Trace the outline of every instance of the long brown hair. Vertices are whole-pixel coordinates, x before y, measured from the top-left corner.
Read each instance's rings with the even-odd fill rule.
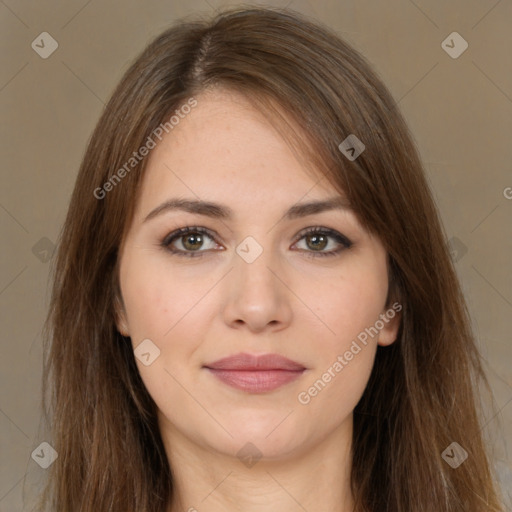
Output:
[[[53,292],[46,327],[43,393],[44,418],[51,427],[51,444],[60,455],[48,470],[49,480],[40,505],[58,512],[164,512],[173,495],[173,481],[156,420],[155,405],[144,386],[137,370],[131,343],[115,329],[115,303],[120,299],[117,266],[119,246],[131,221],[147,159],[142,159],[127,170],[126,163],[176,109],[209,87],[227,87],[239,91],[269,113],[278,104],[297,129],[293,138],[306,160],[315,162],[333,187],[345,193],[364,226],[381,240],[389,255],[389,304],[398,299],[403,308],[398,340],[389,347],[379,347],[369,383],[354,413],[352,488],[358,510],[377,512],[453,512],[502,511],[482,438],[475,382],[485,381],[468,314],[445,242],[445,235],[414,144],[393,98],[362,57],[330,30],[290,10],[253,8],[224,11],[212,20],[179,22],[155,39],[128,69],[107,105],[88,144],[72,196],[53,271]],[[352,162],[339,150],[339,144],[352,133],[364,143],[365,151]],[[458,442],[470,456],[454,470],[441,455],[452,442]]]

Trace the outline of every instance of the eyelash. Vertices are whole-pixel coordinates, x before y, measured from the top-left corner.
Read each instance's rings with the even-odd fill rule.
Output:
[[[350,248],[353,244],[348,238],[334,230],[327,228],[317,227],[307,228],[299,233],[299,237],[294,244],[295,244],[307,236],[313,234],[317,234],[327,236],[332,238],[342,246],[332,251],[320,251],[302,250],[308,254],[308,256],[313,258],[320,257],[334,256],[346,249]],[[165,249],[178,256],[189,257],[201,257],[206,251],[188,251],[178,250],[172,247],[174,241],[187,234],[194,233],[206,235],[215,241],[215,237],[207,228],[197,227],[184,227],[172,232],[165,237],[161,244]]]

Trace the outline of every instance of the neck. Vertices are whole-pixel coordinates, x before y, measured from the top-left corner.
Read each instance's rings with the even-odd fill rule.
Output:
[[[161,418],[161,432],[173,476],[174,495],[167,512],[199,512],[204,509],[210,512],[225,512],[234,511],[255,512],[270,508],[284,512],[327,510],[334,512],[353,512],[354,504],[350,486],[352,423],[351,415],[345,422],[314,446],[298,448],[291,453],[269,458],[263,457],[256,461],[257,457],[251,458],[251,449],[256,455],[256,448],[246,448],[250,456],[244,459],[229,454],[214,451],[211,446],[201,446],[182,434]]]

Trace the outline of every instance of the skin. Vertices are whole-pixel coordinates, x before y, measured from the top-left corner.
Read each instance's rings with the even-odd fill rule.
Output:
[[[217,89],[197,96],[198,105],[151,151],[133,220],[121,247],[120,278],[122,301],[117,320],[119,332],[131,337],[134,349],[145,339],[150,339],[161,353],[148,367],[135,359],[144,383],[157,406],[160,431],[174,476],[175,495],[168,511],[259,511],[271,508],[285,512],[308,510],[353,511],[353,499],[349,486],[353,411],[368,382],[378,344],[389,345],[396,339],[400,315],[396,315],[306,406],[297,399],[350,348],[352,341],[387,311],[388,274],[386,252],[379,240],[365,231],[350,208],[330,210],[290,220],[282,219],[285,210],[297,203],[341,197],[318,172],[308,171],[263,115],[238,94]],[[202,366],[240,351],[255,354],[278,353],[308,368],[298,379],[270,392],[259,394],[229,388]],[[233,219],[220,219],[180,210],[166,211],[144,222],[150,212],[170,198],[202,199],[219,203],[233,209]],[[214,238],[203,234],[202,256],[190,258],[173,254],[161,244],[172,231],[187,226],[209,228]],[[348,249],[331,237],[318,249],[309,237],[299,237],[301,230],[317,226],[338,231],[353,243]],[[260,256],[250,264],[237,254],[236,247],[249,235],[264,249]],[[250,441],[263,457],[249,468],[236,453]],[[187,234],[173,241],[175,249],[189,249]],[[344,250],[332,256],[317,256],[340,247]]]

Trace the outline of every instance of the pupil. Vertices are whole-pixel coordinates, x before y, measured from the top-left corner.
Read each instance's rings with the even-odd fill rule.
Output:
[[[185,248],[193,250],[194,249],[196,249],[200,247],[202,243],[202,235],[198,234],[192,234],[187,236],[185,239],[185,243],[184,244]]]
[[[309,241],[311,241],[313,245],[313,248],[317,248],[324,249],[327,243],[326,237],[323,235],[312,235],[309,237]]]

